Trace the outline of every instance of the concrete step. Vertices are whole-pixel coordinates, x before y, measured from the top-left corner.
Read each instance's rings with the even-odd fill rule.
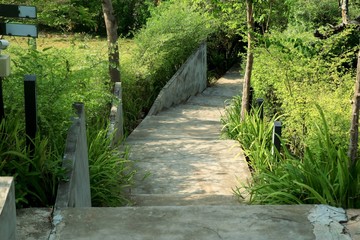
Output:
[[[186,104],[191,105],[210,106],[216,107],[223,108],[231,103],[231,100],[232,98],[221,96],[209,96],[211,95],[201,93],[195,96],[192,96],[186,103]]]
[[[196,195],[200,194],[217,196],[220,195],[233,195],[233,190],[246,183],[251,176],[247,163],[237,142],[230,140],[213,140],[185,139],[175,139],[173,140],[143,141],[131,142],[131,149],[129,159],[133,160],[138,172],[135,178],[136,185],[132,187],[132,194],[183,194],[188,195],[192,194]],[[171,205],[171,201],[167,204]]]
[[[95,240],[103,239],[110,240],[114,239],[135,240],[215,240],[224,239],[233,240],[237,239],[256,240],[289,240],[342,239],[346,240],[351,239],[346,233],[346,228],[339,222],[346,221],[346,215],[344,209],[333,208],[326,206],[303,205],[281,206],[249,206],[245,205],[227,206],[200,206],[157,206],[113,208],[93,208],[63,209],[54,216],[56,220],[56,234],[50,239]]]
[[[176,119],[179,118],[195,119],[206,120],[220,121],[221,118],[224,114],[224,107],[210,106],[206,106],[190,104],[182,104],[177,106],[170,109],[165,110],[157,114],[157,116],[165,116],[171,119],[172,118]]]
[[[128,142],[132,140],[151,139],[167,139],[190,138],[219,139],[219,132],[221,131],[222,127],[219,120],[207,119],[192,118],[185,115],[178,117],[160,115],[158,116],[149,116],[144,119],[139,126],[135,129],[127,140]]]
[[[200,194],[132,194],[130,197],[135,206],[184,206],[207,205],[235,205],[239,204],[242,199],[237,198],[234,194],[222,195]]]

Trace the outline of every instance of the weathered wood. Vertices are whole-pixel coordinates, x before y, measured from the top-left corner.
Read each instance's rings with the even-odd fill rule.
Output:
[[[342,19],[342,23],[344,24],[348,24],[349,19],[349,15],[348,0],[342,0],[341,3]]]
[[[119,57],[118,38],[117,29],[118,27],[113,8],[111,0],[102,0],[102,6],[105,24],[106,26],[108,46],[109,64],[109,71],[110,77],[112,82],[121,82],[120,69]]]
[[[359,129],[359,120],[360,98],[360,50],[358,54],[357,73],[355,87],[355,91],[354,93],[351,119],[350,136],[350,140],[348,154],[348,158],[349,156],[351,166],[355,166],[356,165],[357,157],[358,141]]]
[[[244,82],[242,97],[241,118],[241,120],[244,120],[246,114],[249,110],[250,106],[249,100],[250,102],[250,90],[253,61],[252,44],[254,28],[253,7],[253,0],[246,0],[247,12],[247,16],[248,38],[247,60],[245,71]]]

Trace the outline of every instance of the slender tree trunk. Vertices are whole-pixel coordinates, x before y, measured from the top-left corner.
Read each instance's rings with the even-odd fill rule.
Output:
[[[348,24],[349,19],[349,15],[348,0],[341,0],[341,4],[342,18],[342,23],[344,24]]]
[[[244,120],[246,114],[249,110],[250,104],[250,97],[249,99],[250,93],[250,89],[251,77],[252,73],[253,59],[252,44],[254,27],[253,10],[253,0],[246,0],[247,10],[247,16],[248,36],[248,40],[247,59],[245,73],[244,79],[244,83],[242,97],[241,118],[241,120]]]
[[[102,0],[102,6],[105,24],[106,26],[108,46],[109,72],[110,77],[112,82],[112,90],[114,95],[117,100],[118,98],[118,103],[112,103],[110,114],[110,127],[109,134],[111,135],[114,133],[112,141],[112,145],[119,143],[123,138],[124,134],[123,129],[123,116],[122,93],[121,85],[120,66],[120,61],[118,42],[118,36],[117,31],[118,27],[113,8],[111,0]]]
[[[349,147],[348,156],[351,162],[350,161],[350,166],[354,167],[356,165],[357,157],[358,144],[359,126],[359,120],[360,98],[360,50],[358,54],[357,73],[355,87],[355,91],[353,99],[352,115],[351,119],[350,136],[350,140]]]
[[[112,82],[119,82],[121,81],[120,74],[119,51],[118,45],[118,41],[117,28],[118,28],[111,0],[102,0],[102,6],[105,24],[106,26],[108,46],[109,64],[109,74]]]

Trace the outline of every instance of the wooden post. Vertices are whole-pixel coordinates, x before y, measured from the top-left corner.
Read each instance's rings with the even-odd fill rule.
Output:
[[[4,109],[3,94],[2,85],[3,77],[0,77],[0,123],[5,117]]]

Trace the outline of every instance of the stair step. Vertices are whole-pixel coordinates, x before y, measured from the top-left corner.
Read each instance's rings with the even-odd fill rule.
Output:
[[[241,199],[236,198],[234,194],[223,195],[199,194],[132,194],[130,197],[134,204],[134,206],[140,205],[141,206],[185,206],[206,205],[233,205],[240,204]]]
[[[280,240],[280,239],[303,240],[315,239],[312,225],[308,218],[310,211],[314,206],[308,205],[282,206],[248,206],[244,205],[230,206],[160,206],[112,208],[94,208],[64,209],[54,218],[62,220],[56,227],[56,239],[88,240],[103,239],[109,240],[113,239],[166,240],[189,240],[250,239],[258,240],[267,239]]]

